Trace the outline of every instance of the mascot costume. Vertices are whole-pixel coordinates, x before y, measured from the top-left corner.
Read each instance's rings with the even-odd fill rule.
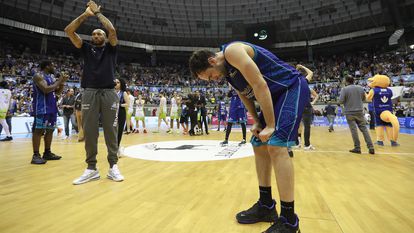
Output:
[[[392,101],[391,99],[393,95],[392,90],[388,87],[390,84],[390,80],[387,76],[383,75],[376,75],[373,77],[368,79],[369,83],[368,86],[372,88],[367,95],[367,100],[372,101],[374,110],[374,119],[370,119],[375,121],[375,128],[377,136],[377,145],[384,146],[384,127],[388,138],[391,142],[391,146],[400,146],[397,142],[400,127],[399,122],[396,116],[392,113],[393,109]]]

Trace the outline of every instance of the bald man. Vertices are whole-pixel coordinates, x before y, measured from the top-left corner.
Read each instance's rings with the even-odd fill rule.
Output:
[[[66,33],[75,47],[81,50],[84,60],[83,76],[81,82],[81,87],[85,89],[82,98],[82,110],[86,157],[87,168],[81,176],[72,182],[76,185],[99,179],[100,175],[96,167],[97,145],[99,134],[99,119],[101,120],[104,131],[104,135],[108,153],[109,171],[106,177],[117,182],[124,180],[117,165],[118,158],[117,155],[118,150],[117,135],[118,130],[117,119],[119,100],[118,96],[114,89],[115,85],[114,77],[117,54],[117,50],[116,46],[118,42],[117,38],[116,31],[112,24],[100,11],[100,7],[94,1],[89,1],[85,11],[65,28]],[[92,32],[91,43],[84,42],[76,32],[79,26],[88,18],[96,16],[108,33],[108,38],[102,29],[96,29]],[[108,45],[105,40],[109,41]]]

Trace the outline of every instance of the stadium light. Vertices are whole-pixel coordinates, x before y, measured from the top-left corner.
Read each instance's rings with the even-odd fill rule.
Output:
[[[413,44],[409,46],[410,48],[410,49],[414,50],[414,44]]]
[[[258,34],[256,31],[253,35],[253,36],[258,38],[259,40],[263,40],[267,39],[268,35],[267,36],[267,31],[265,30],[261,30]]]

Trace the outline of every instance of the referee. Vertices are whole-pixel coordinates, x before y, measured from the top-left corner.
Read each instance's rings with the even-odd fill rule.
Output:
[[[114,78],[117,55],[117,44],[118,42],[115,28],[109,20],[101,13],[100,8],[94,1],[88,1],[86,11],[70,23],[65,29],[66,33],[75,47],[81,50],[84,59],[83,76],[81,82],[81,86],[84,90],[82,98],[82,111],[86,156],[87,168],[81,176],[73,181],[74,185],[82,184],[90,181],[99,179],[100,175],[96,167],[97,145],[99,134],[99,118],[101,118],[108,155],[108,160],[110,167],[107,178],[116,181],[123,181],[124,179],[119,170],[117,164],[118,159],[117,154],[118,149],[117,138],[117,133],[118,129],[117,118],[119,103],[119,98],[114,89],[115,85]],[[91,43],[83,41],[75,31],[88,17],[97,17],[104,27],[108,32],[108,38],[102,29],[96,29],[92,32]],[[105,43],[107,38],[110,43]]]

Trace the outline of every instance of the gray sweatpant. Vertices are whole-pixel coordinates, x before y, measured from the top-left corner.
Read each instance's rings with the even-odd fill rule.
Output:
[[[363,135],[368,148],[369,149],[374,149],[374,147],[368,130],[366,126],[366,121],[362,112],[360,113],[347,113],[346,115],[346,119],[349,126],[354,144],[354,148],[359,150],[361,149],[360,142],[358,134],[357,127],[359,128]]]
[[[107,157],[111,168],[118,160],[117,154],[118,150],[117,139],[117,130],[118,132],[117,118],[119,102],[119,98],[114,89],[99,89],[85,88],[82,98],[82,114],[85,143],[86,157],[86,162],[88,165],[88,169],[96,169],[96,164],[97,162],[96,157],[98,152],[97,145],[99,134],[99,120],[100,118],[103,126],[105,142],[107,147],[108,156]]]

